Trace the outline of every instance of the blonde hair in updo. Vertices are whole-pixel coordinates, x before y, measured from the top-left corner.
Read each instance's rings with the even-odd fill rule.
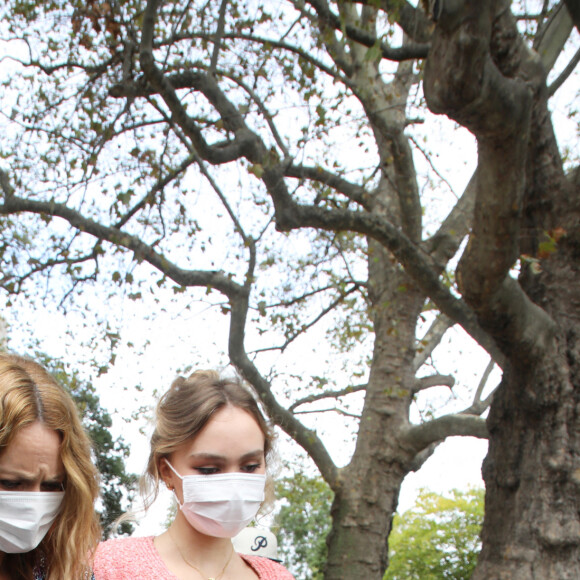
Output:
[[[145,498],[145,507],[149,507],[158,495],[161,478],[159,466],[161,460],[168,457],[184,443],[193,440],[218,411],[228,406],[239,408],[250,414],[257,422],[265,438],[264,449],[267,468],[271,467],[271,459],[274,434],[263,415],[255,398],[238,377],[222,378],[216,370],[197,370],[188,377],[178,377],[172,384],[170,388],[161,398],[157,406],[155,420],[155,429],[151,437],[149,457],[146,470],[140,484],[141,492]],[[270,505],[273,499],[273,483],[271,477],[267,477],[265,505]]]

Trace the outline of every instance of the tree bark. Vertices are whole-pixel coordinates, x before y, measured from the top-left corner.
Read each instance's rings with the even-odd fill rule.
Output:
[[[415,350],[415,325],[425,297],[412,286],[407,275],[396,267],[388,253],[376,243],[371,243],[369,254],[369,283],[376,337],[369,381],[354,455],[350,464],[342,470],[340,485],[336,492],[332,510],[333,526],[328,541],[329,548],[325,580],[343,580],[347,578],[381,579],[388,564],[388,535],[391,529],[392,518],[397,506],[400,488],[417,451],[406,442],[407,419],[415,382],[413,362]]]
[[[483,470],[486,487],[486,515],[482,533],[483,549],[474,580],[487,578],[564,580],[580,577],[580,521],[578,509],[580,498],[580,418],[578,413],[580,397],[580,344],[579,339],[580,299],[580,230],[578,224],[580,189],[564,177],[545,101],[540,100],[534,110],[528,157],[525,201],[522,222],[521,247],[540,260],[541,272],[534,274],[530,268],[523,268],[520,283],[527,294],[550,315],[556,326],[555,338],[539,356],[527,358],[513,354],[491,408],[488,423],[490,434],[490,449]],[[560,227],[562,235],[551,254],[542,250],[542,245]]]
[[[486,513],[482,532],[483,548],[473,580],[556,580],[580,578],[580,521],[578,507],[580,500],[580,345],[578,340],[580,312],[580,272],[578,264],[580,240],[578,188],[565,178],[548,112],[545,82],[538,74],[536,58],[525,50],[505,2],[464,2],[435,32],[432,51],[426,69],[425,89],[430,107],[453,118],[471,130],[478,139],[479,161],[474,228],[458,271],[459,286],[466,301],[475,309],[480,324],[493,336],[506,357],[502,382],[493,399],[488,420],[490,445],[483,471],[486,487]],[[522,253],[521,274],[517,283],[510,275],[510,269]]]

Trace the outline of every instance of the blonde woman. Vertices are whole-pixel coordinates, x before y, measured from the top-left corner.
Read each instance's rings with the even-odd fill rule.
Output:
[[[153,501],[162,483],[174,493],[180,509],[167,531],[156,537],[115,539],[100,545],[95,558],[94,571],[96,580],[129,580],[144,579],[167,580],[293,580],[292,575],[281,565],[267,558],[237,554],[230,540],[252,520],[268,494],[272,484],[266,474],[272,445],[272,433],[251,393],[236,379],[222,379],[216,371],[196,371],[188,378],[178,378],[159,402],[156,415],[156,427],[151,440],[151,449],[142,489]]]
[[[90,578],[90,558],[100,538],[100,529],[94,509],[94,502],[98,494],[97,474],[91,459],[90,442],[82,427],[76,407],[70,396],[43,367],[29,359],[9,354],[0,354],[0,580],[70,580]]]

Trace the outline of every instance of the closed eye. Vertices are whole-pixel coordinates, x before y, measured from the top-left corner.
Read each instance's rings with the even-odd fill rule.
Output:
[[[57,492],[64,491],[64,482],[60,482],[56,481],[58,482],[43,482],[41,485],[41,490],[44,491],[53,492]]]
[[[22,483],[18,480],[0,480],[0,488],[4,490],[9,491],[17,490],[21,484]]]
[[[195,470],[201,475],[210,475],[215,474],[219,472],[219,469],[215,467],[196,467]]]
[[[249,473],[253,473],[258,470],[261,466],[261,463],[251,463],[253,464],[249,464],[242,467],[242,472]]]

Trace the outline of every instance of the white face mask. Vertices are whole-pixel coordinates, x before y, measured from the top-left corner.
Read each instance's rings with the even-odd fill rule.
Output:
[[[32,550],[37,547],[44,537],[57,516],[64,498],[64,492],[20,492],[0,491],[0,552],[9,553],[24,553]]]
[[[168,465],[172,470],[183,482],[183,501],[180,508],[190,525],[200,532],[208,536],[226,538],[236,536],[253,519],[265,497],[264,491],[266,478],[265,474],[235,473],[228,473],[208,475],[191,475],[181,476],[166,459]]]

